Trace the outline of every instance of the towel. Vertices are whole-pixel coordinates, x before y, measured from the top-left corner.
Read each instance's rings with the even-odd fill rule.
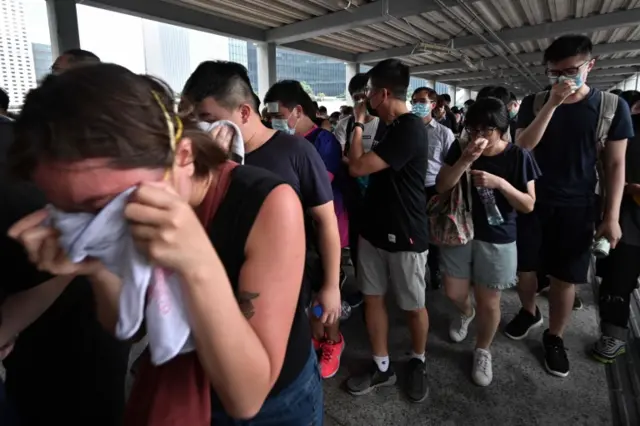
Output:
[[[210,135],[214,129],[224,125],[232,128],[235,132],[229,148],[229,156],[231,160],[239,164],[243,164],[245,155],[244,142],[241,131],[235,123],[227,120],[220,120],[213,123],[202,121],[198,123],[199,128]]]
[[[178,276],[172,272],[152,265],[135,247],[127,222],[124,217],[124,211],[129,195],[137,188],[133,187],[120,194],[100,211],[97,215],[86,213],[66,213],[49,206],[51,224],[61,232],[60,243],[72,262],[80,262],[89,257],[97,258],[113,273],[122,279],[122,288],[119,300],[119,318],[115,333],[118,338],[124,340],[132,338],[140,328],[144,318],[149,342],[151,360],[156,366],[165,363],[180,353],[190,352],[195,347],[190,335],[190,329],[182,298]]]

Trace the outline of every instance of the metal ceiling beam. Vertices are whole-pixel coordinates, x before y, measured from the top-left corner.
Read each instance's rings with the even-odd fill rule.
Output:
[[[79,3],[121,13],[137,16],[179,26],[206,32],[222,35],[238,39],[260,42],[266,42],[266,33],[262,29],[223,18],[178,4],[155,0],[78,0]],[[290,45],[286,47],[307,53],[329,57],[344,61],[354,61],[355,55],[341,50],[328,47],[315,43],[303,41]]]
[[[436,76],[430,76],[426,79],[433,79],[440,82],[474,80],[473,79],[493,78],[505,76],[515,76],[520,75],[517,70],[510,68],[508,69],[497,69],[493,72],[487,71],[474,72],[451,74],[447,74]],[[601,76],[631,74],[640,71],[640,68],[636,67],[611,68],[603,69],[607,67],[625,65],[640,65],[640,56],[630,61],[626,59],[620,60],[613,60],[609,61],[605,60],[597,62],[595,68],[589,75],[590,77]],[[543,75],[546,67],[540,66],[528,68],[534,74]],[[620,64],[616,61],[623,61]],[[610,61],[614,64],[609,64]]]
[[[261,41],[265,40],[264,30],[256,27],[236,22],[187,7],[163,1],[151,0],[84,0],[79,3],[113,11],[137,16],[193,29],[214,33],[244,40]]]
[[[640,41],[632,41],[628,42],[606,43],[595,45],[593,51],[594,56],[631,52],[640,50]],[[412,74],[428,74],[434,72],[441,72],[459,69],[468,69],[467,65],[462,61],[456,61],[412,67],[411,70]],[[490,58],[478,60],[472,59],[472,62],[477,63],[479,68],[490,68],[508,64],[500,57],[492,57]],[[543,52],[538,52],[519,54],[518,56],[521,61],[525,63],[541,63],[543,58]]]
[[[522,27],[505,29],[495,32],[506,44],[539,39],[543,34],[545,38],[552,38],[571,33],[578,33],[593,32],[606,29],[624,27],[637,24],[640,20],[640,9],[631,9],[588,17],[554,22]],[[415,44],[402,46],[357,55],[357,62],[363,63],[376,62],[387,58],[409,56],[415,51]],[[472,35],[434,42],[447,45],[451,42],[454,49],[467,49],[487,45],[482,39],[475,35]]]
[[[336,59],[347,62],[355,62],[356,55],[352,53],[346,52],[326,46],[320,44],[307,41],[299,41],[281,46],[280,47],[297,50],[303,52]]]
[[[430,12],[441,8],[432,0],[378,0],[358,7],[352,6],[347,9],[330,13],[324,15],[275,28],[266,31],[266,41],[284,44],[322,36],[351,29],[357,27],[371,25],[389,20],[389,15],[399,18]],[[447,0],[448,5],[452,6],[456,4],[456,0]]]

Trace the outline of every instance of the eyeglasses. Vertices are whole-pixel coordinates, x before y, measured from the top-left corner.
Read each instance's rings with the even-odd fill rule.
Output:
[[[467,127],[465,127],[465,131],[470,135],[476,135],[484,137],[488,137],[491,136],[496,129],[497,128],[493,127],[482,129],[478,129]]]
[[[591,60],[591,58],[577,67],[565,68],[566,69],[556,70],[546,69],[545,72],[546,76],[550,78],[556,78],[562,76],[570,77],[574,77],[578,75],[581,71]]]
[[[428,99],[412,99],[411,102],[412,105],[419,104],[427,104],[432,102]]]

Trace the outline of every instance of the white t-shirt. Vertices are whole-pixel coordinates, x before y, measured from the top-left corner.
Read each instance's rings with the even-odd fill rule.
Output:
[[[364,151],[366,153],[371,151],[373,145],[379,122],[379,117],[372,117],[372,120],[364,124],[364,129],[362,139]],[[343,152],[346,144],[346,133],[349,120],[352,117],[346,117],[337,123],[334,133],[335,136],[341,144]],[[353,138],[353,131],[351,134],[351,138]]]

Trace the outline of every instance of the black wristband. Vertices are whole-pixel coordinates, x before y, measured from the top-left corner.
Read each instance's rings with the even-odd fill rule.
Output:
[[[362,131],[364,131],[364,124],[359,122],[357,122],[353,124],[354,128],[358,127],[361,128]]]

